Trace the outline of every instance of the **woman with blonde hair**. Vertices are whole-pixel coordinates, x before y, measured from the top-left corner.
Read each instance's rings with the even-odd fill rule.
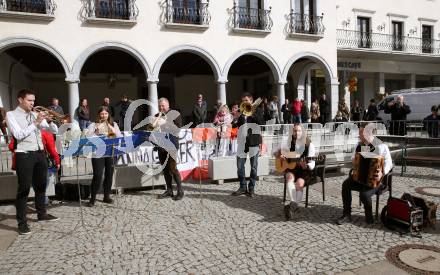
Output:
[[[229,109],[227,105],[226,104],[221,106],[220,107],[215,117],[213,122],[216,127],[217,127],[218,137],[219,142],[218,143],[218,150],[217,152],[219,156],[226,156],[228,150],[227,150],[229,143],[230,133],[231,133],[230,129],[232,126],[232,122],[233,118],[229,111]]]

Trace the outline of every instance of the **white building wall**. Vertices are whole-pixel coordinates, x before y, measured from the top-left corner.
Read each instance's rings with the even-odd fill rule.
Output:
[[[22,89],[27,88],[33,88],[33,85],[31,77],[31,73],[29,69],[19,63],[15,64],[17,65],[13,65],[11,76],[12,96],[12,103],[15,108],[16,104],[16,96],[18,92]],[[9,88],[8,90],[9,82],[9,71],[12,63],[18,62],[8,55],[4,54],[0,54],[0,107],[4,107],[8,110],[10,109],[10,105]]]

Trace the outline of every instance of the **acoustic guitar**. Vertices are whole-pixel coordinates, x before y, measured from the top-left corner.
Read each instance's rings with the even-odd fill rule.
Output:
[[[289,169],[295,169],[295,168],[300,162],[305,161],[315,160],[316,161],[323,161],[325,157],[324,155],[319,155],[315,157],[301,157],[299,153],[293,152],[289,152],[287,153],[283,153],[278,157],[276,158],[275,163],[275,167],[276,171],[281,173],[286,171],[284,170]],[[284,158],[280,157],[284,155]]]

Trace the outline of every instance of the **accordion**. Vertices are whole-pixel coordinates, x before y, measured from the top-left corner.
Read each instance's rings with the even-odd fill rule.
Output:
[[[352,179],[366,185],[371,188],[375,188],[379,186],[382,180],[384,173],[384,157],[370,152],[358,152],[355,154],[354,165],[352,175]]]

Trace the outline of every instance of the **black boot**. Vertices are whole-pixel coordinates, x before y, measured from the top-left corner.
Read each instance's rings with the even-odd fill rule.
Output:
[[[93,198],[92,197],[86,205],[88,207],[93,207],[95,204],[95,199]]]
[[[173,200],[177,201],[182,199],[184,195],[184,194],[183,190],[178,190],[177,193],[177,195],[173,197]]]
[[[344,213],[341,217],[337,219],[336,224],[341,225],[346,223],[350,223],[352,221],[351,216],[352,215],[348,213]]]
[[[373,214],[372,213],[372,209],[365,209],[365,220],[367,224],[373,224],[374,222]]]
[[[110,198],[110,196],[105,196],[103,200],[103,202],[109,204],[113,204],[113,199]]]
[[[242,195],[247,194],[247,188],[243,187],[241,187],[236,191],[235,191],[230,195],[234,196],[238,196]]]
[[[160,199],[165,199],[163,198],[173,197],[173,191],[168,189],[163,193],[164,194],[158,195],[159,200]]]

